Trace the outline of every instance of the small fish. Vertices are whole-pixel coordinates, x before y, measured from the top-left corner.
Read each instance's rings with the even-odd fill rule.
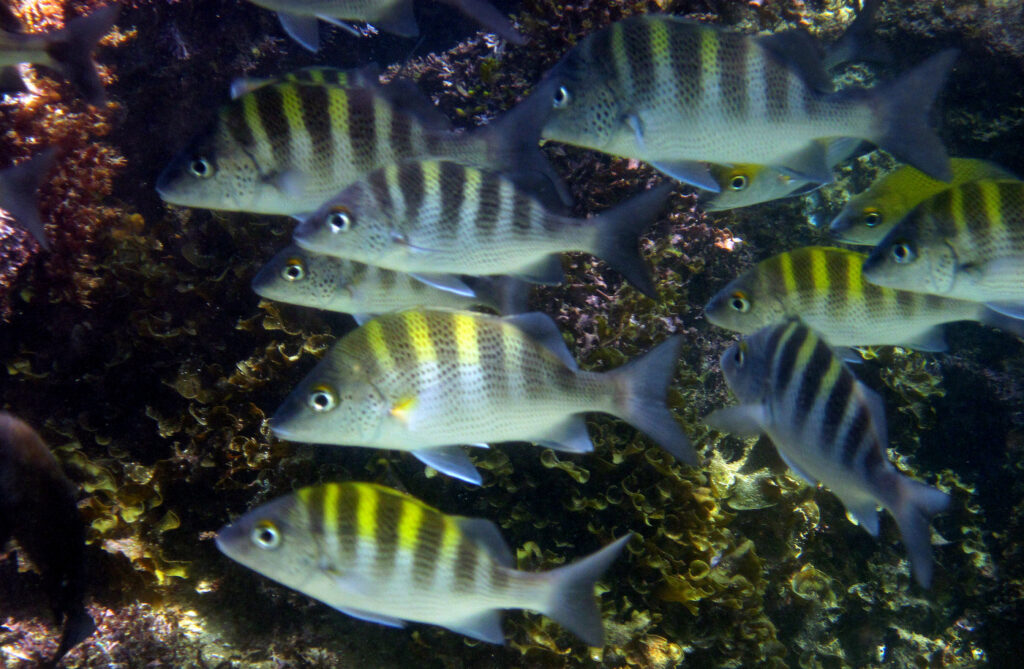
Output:
[[[355,618],[394,627],[405,627],[405,621],[433,624],[485,642],[501,644],[506,640],[502,626],[502,609],[526,609],[540,612],[555,620],[590,646],[604,647],[602,619],[593,590],[597,581],[621,552],[632,535],[627,534],[586,558],[548,572],[534,573],[515,570],[513,555],[493,521],[448,515],[407,494],[376,484],[348,482],[307,487],[255,508],[218,532],[216,546],[231,559],[277,582],[301,592]]]
[[[839,240],[851,244],[871,246],[878,244],[892,228],[920,203],[941,192],[958,185],[983,179],[1016,179],[1015,175],[993,163],[984,160],[952,158],[950,162],[953,178],[949,183],[938,181],[909,166],[903,166],[877,180],[865,191],[851,198],[842,211],[830,224],[830,233]]]
[[[559,254],[564,251],[584,251],[602,258],[646,295],[656,298],[656,290],[638,251],[638,236],[657,220],[657,215],[663,210],[673,185],[665,183],[599,216],[584,221],[555,214],[502,175],[444,161],[409,161],[381,168],[348,187],[295,228],[294,239],[303,248],[395,270],[429,276],[450,274],[489,275],[512,275],[535,283],[560,283],[563,277]]]
[[[810,485],[823,484],[839,498],[850,515],[874,537],[879,533],[878,506],[888,509],[895,519],[908,552],[915,580],[923,587],[929,587],[933,569],[930,544],[929,518],[949,507],[952,499],[944,493],[901,474],[886,458],[888,442],[885,413],[881,398],[855,378],[851,371],[813,331],[796,320],[764,328],[729,348],[720,360],[725,379],[741,404],[713,412],[705,421],[715,429],[749,437],[763,432],[772,440],[785,464]]]
[[[412,111],[413,105],[398,107],[378,88],[349,88],[284,81],[256,88],[220,108],[213,125],[199,135],[160,175],[156,188],[165,202],[178,205],[268,214],[297,215],[309,213],[347,186],[373,171],[390,164],[414,158],[439,158],[503,171],[533,193],[553,203],[567,202],[564,187],[539,148],[535,102],[526,101],[488,126],[471,132],[456,132],[438,126],[436,114],[429,117]]]
[[[42,34],[16,33],[0,30],[0,69],[24,63],[44,66],[59,71],[79,90],[90,104],[102,105],[106,98],[102,83],[92,58],[92,53],[100,39],[108,33],[118,16],[119,8],[113,4],[96,10],[90,14],[68,21],[64,29]]]
[[[478,485],[482,479],[461,448],[450,448],[461,444],[480,445],[489,442],[528,441],[560,451],[582,453],[594,450],[582,415],[589,412],[609,413],[633,424],[678,459],[692,464],[698,461],[694,449],[665,404],[667,389],[675,370],[683,339],[674,337],[622,368],[603,373],[579,370],[552,318],[538,312],[503,318],[470,312],[417,309],[379,316],[341,338],[289,396],[270,421],[272,432],[282,439],[312,443],[372,447],[411,451],[416,458],[447,474]]]
[[[77,509],[76,488],[64,475],[57,461],[41,437],[25,422],[6,412],[0,411],[0,549],[12,536],[41,573],[43,587],[49,598],[51,607],[63,630],[58,650],[51,661],[54,665],[70,650],[93,633],[95,625],[85,606],[85,526]]]
[[[43,249],[50,250],[50,245],[46,237],[44,224],[39,214],[38,205],[38,192],[54,162],[56,150],[49,147],[17,165],[0,170],[0,209],[8,212],[16,224],[31,233]]]
[[[706,318],[712,323],[727,329],[747,334],[791,318],[799,318],[836,347],[895,345],[926,351],[944,351],[947,347],[941,325],[949,322],[973,320],[1006,330],[1018,336],[1024,335],[1024,321],[1007,316],[978,303],[881,287],[866,281],[860,269],[868,256],[845,249],[824,247],[807,247],[776,255],[759,263],[719,291],[705,307]]]
[[[287,34],[308,50],[315,52],[319,49],[318,19],[343,28],[356,35],[360,34],[343,21],[352,21],[371,24],[387,32],[406,37],[416,37],[419,31],[414,13],[412,0],[249,0],[254,4],[277,12],[283,28]],[[485,0],[440,0],[456,8],[499,36],[514,44],[521,45],[527,43],[524,37],[516,32],[508,18]]]
[[[254,278],[252,286],[257,294],[267,299],[332,311],[353,314],[360,323],[368,319],[368,314],[377,314],[417,307],[432,307],[467,309],[473,306],[485,306],[501,313],[520,313],[525,311],[527,285],[510,278],[489,279],[469,277],[461,277],[474,294],[469,296],[435,288],[406,274],[356,262],[309,252],[295,245],[291,245],[277,254]]]
[[[847,89],[835,92],[819,58],[817,42],[805,32],[791,31],[754,37],[670,16],[645,15],[626,18],[581,40],[552,70],[537,94],[549,93],[552,109],[541,132],[543,138],[598,150],[608,154],[646,161],[669,176],[709,191],[719,190],[705,163],[766,165],[812,182],[824,183],[832,180],[823,139],[847,137],[871,141],[936,178],[949,179],[948,158],[940,140],[927,125],[928,111],[956,57],[954,49],[937,54],[896,80],[871,89]]]
[[[709,170],[720,190],[701,204],[706,211],[721,211],[745,207],[776,200],[804,195],[819,188],[825,184],[796,177],[784,170],[768,166],[752,164],[739,164],[728,166],[709,164]],[[831,169],[851,156],[862,143],[859,139],[843,138],[827,142],[826,159]]]
[[[863,273],[866,280],[883,286],[986,303],[990,307],[1011,317],[1024,318],[1024,182],[1016,180],[979,180],[948,189],[921,203],[886,235],[864,263]]]
[[[302,84],[335,86],[343,88],[372,88],[380,86],[379,76],[380,72],[378,67],[372,65],[367,67],[348,69],[342,69],[326,66],[311,66],[292,71],[279,76],[262,78],[243,77],[232,80],[230,89],[232,100],[261,87],[282,82],[293,82]]]

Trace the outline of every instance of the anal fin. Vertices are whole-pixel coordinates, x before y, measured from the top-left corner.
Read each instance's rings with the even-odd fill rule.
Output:
[[[459,620],[439,623],[443,626],[453,631],[472,638],[495,644],[502,644],[506,641],[502,627],[502,615],[500,610],[490,609],[483,612],[474,614]]]
[[[681,182],[686,183],[701,189],[715,193],[721,192],[721,188],[705,164],[697,161],[661,161],[651,163],[657,170]]]
[[[320,43],[318,22],[317,17],[292,14],[285,12],[278,12],[278,17],[284,31],[293,39],[306,49],[313,52],[318,52]]]
[[[474,485],[482,485],[482,477],[466,453],[458,446],[412,451],[412,455],[425,464],[442,473]]]
[[[589,435],[583,416],[579,414],[574,414],[544,434],[534,439],[536,444],[558,451],[573,453],[588,453],[593,451],[594,447]]]

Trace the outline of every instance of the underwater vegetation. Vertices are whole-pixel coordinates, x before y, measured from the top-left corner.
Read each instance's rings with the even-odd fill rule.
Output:
[[[632,14],[664,11],[749,32],[804,26],[820,39],[837,39],[857,9],[841,0],[494,2],[529,42],[521,47],[500,42],[445,4],[416,3],[423,44],[389,35],[361,39],[321,25],[322,49],[314,55],[290,42],[273,14],[247,2],[125,2],[116,26],[95,53],[108,100],[92,107],[53,72],[25,68],[30,92],[0,100],[3,167],[53,145],[56,165],[40,192],[40,211],[53,250],[44,253],[25,230],[0,224],[0,406],[36,428],[78,490],[78,508],[86,524],[87,606],[98,630],[65,657],[64,666],[411,666],[637,667],[708,666],[1014,666],[1024,614],[1024,345],[1008,334],[965,322],[948,327],[949,352],[938,354],[888,347],[866,349],[855,376],[884,398],[889,428],[888,456],[900,470],[951,495],[950,510],[932,523],[932,589],[918,589],[892,519],[883,518],[877,541],[850,521],[836,496],[806,485],[780,461],[768,439],[747,440],[712,432],[700,418],[732,401],[717,362],[736,336],[707,322],[702,306],[755,263],[802,246],[833,244],[826,228],[849,200],[896,164],[876,151],[837,166],[837,180],[808,196],[709,214],[689,188],[675,188],[663,216],[639,242],[656,300],[631,288],[613,268],[585,253],[564,257],[565,285],[535,288],[528,307],[553,316],[581,369],[606,373],[678,334],[684,343],[667,403],[702,457],[699,469],[683,464],[615,417],[590,414],[586,422],[596,453],[574,454],[509,444],[470,453],[483,481],[478,489],[449,478],[396,451],[318,447],[281,441],[269,429],[268,418],[352,323],[344,316],[259,299],[249,285],[261,267],[290,242],[294,223],[284,218],[164,206],[154,189],[158,175],[202,124],[212,120],[236,76],[268,77],[316,63],[348,68],[375,62],[415,83],[457,127],[487,124],[522,98],[580,37]],[[598,584],[606,646],[592,649],[553,621],[533,612],[505,615],[506,646],[487,644],[423,624],[401,631],[357,621],[235,565],[217,551],[213,533],[249,510],[305,486],[344,481],[375,483],[402,490],[438,510],[496,522],[521,571],[555,570],[629,532],[636,534]],[[1014,174],[1024,174],[1024,85],[1024,55],[1019,32],[1000,28],[1021,17],[1019,5],[883,2],[876,25],[881,41],[901,47],[882,71],[890,76],[949,46],[962,53],[937,101],[934,124],[951,155],[989,159]],[[0,661],[11,667],[33,667],[54,653],[60,637],[37,574],[17,550],[0,563]],[[573,218],[604,212],[662,178],[645,164],[549,142],[543,151],[574,196]],[[101,2],[11,2],[25,30],[53,30]],[[842,75],[863,82],[874,75],[852,64]]]

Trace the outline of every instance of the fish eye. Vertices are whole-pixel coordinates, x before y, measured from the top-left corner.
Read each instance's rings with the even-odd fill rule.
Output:
[[[874,227],[881,223],[882,218],[880,212],[874,209],[868,209],[864,211],[863,223],[869,227]]]
[[[282,270],[281,275],[286,281],[292,282],[301,280],[305,278],[305,269],[301,260],[297,258],[291,258],[287,260],[286,265]]]
[[[734,191],[743,191],[748,185],[749,181],[747,176],[743,174],[735,174],[730,179],[729,184],[729,188]]]
[[[273,522],[268,520],[264,520],[256,524],[251,533],[251,538],[254,543],[261,548],[270,550],[275,549],[280,546],[281,540],[281,536],[279,530]]]
[[[746,313],[750,308],[750,303],[745,294],[741,291],[735,291],[731,296],[729,304],[735,310],[741,313]]]
[[[337,404],[337,397],[331,388],[321,385],[314,388],[308,398],[308,403],[311,409],[316,412],[326,412],[332,410]]]
[[[204,158],[195,158],[189,164],[189,170],[192,175],[198,178],[204,179],[212,176],[214,171],[212,165]]]
[[[896,263],[903,264],[911,262],[914,260],[916,255],[910,245],[905,242],[901,242],[894,245],[891,250],[892,256]]]
[[[345,206],[334,206],[326,217],[326,221],[332,232],[335,233],[346,232],[351,228],[352,222],[352,217],[350,211]]]
[[[564,108],[570,104],[571,100],[571,96],[569,90],[564,86],[560,86],[555,93],[553,100],[553,106],[558,109]]]

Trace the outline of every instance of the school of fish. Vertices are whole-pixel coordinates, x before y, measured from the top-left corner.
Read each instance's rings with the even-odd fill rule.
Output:
[[[704,308],[709,323],[745,335],[721,355],[721,371],[740,404],[710,413],[708,425],[742,436],[767,435],[793,474],[836,495],[854,519],[874,537],[880,533],[879,507],[895,518],[916,583],[927,589],[934,573],[929,521],[952,504],[948,494],[900,473],[889,458],[884,400],[853,374],[854,347],[901,346],[928,352],[946,351],[945,324],[973,320],[1024,337],[1024,183],[997,164],[949,156],[926,118],[958,56],[955,50],[939,50],[901,75],[870,88],[835,88],[828,70],[884,52],[855,44],[869,38],[873,0],[839,43],[823,47],[802,30],[757,36],[661,13],[628,17],[581,37],[518,106],[479,130],[459,131],[407,80],[383,82],[376,68],[345,71],[319,66],[264,79],[237,79],[211,126],[201,129],[162,172],[155,188],[168,205],[295,217],[294,239],[253,278],[253,290],[264,298],[353,315],[357,322],[283,399],[268,425],[276,437],[293,442],[404,451],[439,472],[476,486],[484,481],[466,448],[524,448],[515,441],[583,455],[609,446],[592,442],[583,416],[603,412],[628,423],[683,464],[700,468],[701,458],[666,402],[684,341],[676,335],[619,368],[598,372],[580,369],[552,317],[526,309],[531,284],[561,284],[563,252],[588,252],[651,300],[663,300],[640,253],[640,237],[667,214],[674,188],[697,187],[706,210],[717,211],[803,195],[832,181],[834,168],[872,144],[906,163],[851,200],[829,227],[836,240],[869,248],[866,253],[822,246],[797,248],[762,260],[723,287]],[[519,572],[495,522],[446,514],[398,490],[367,482],[322,482],[257,506],[219,531],[216,546],[238,563],[359,619],[399,627],[410,621],[434,624],[485,642],[503,643],[502,609],[529,609],[553,618],[590,646],[603,646],[605,635],[593,587],[631,539],[628,533],[576,562],[544,573]],[[590,218],[568,217],[569,191],[540,148],[551,141],[648,163],[670,178]],[[61,72],[92,103],[104,99],[91,51],[118,18],[108,6],[45,36],[0,32],[0,66],[31,62]],[[418,35],[412,0],[250,0],[277,13],[286,33],[312,52],[319,48],[319,20],[362,34],[352,21],[404,36]],[[46,249],[49,243],[34,199],[55,157],[51,148],[0,170],[0,205]],[[44,475],[67,488],[52,459],[26,464],[20,453],[49,451],[27,426],[0,414],[0,462],[0,492],[14,485],[14,471]],[[526,43],[511,21],[484,0],[445,0],[509,43]],[[65,595],[54,586],[55,608],[66,619],[72,643],[91,631],[77,590]],[[54,549],[35,549],[26,529],[0,527],[49,560]]]

